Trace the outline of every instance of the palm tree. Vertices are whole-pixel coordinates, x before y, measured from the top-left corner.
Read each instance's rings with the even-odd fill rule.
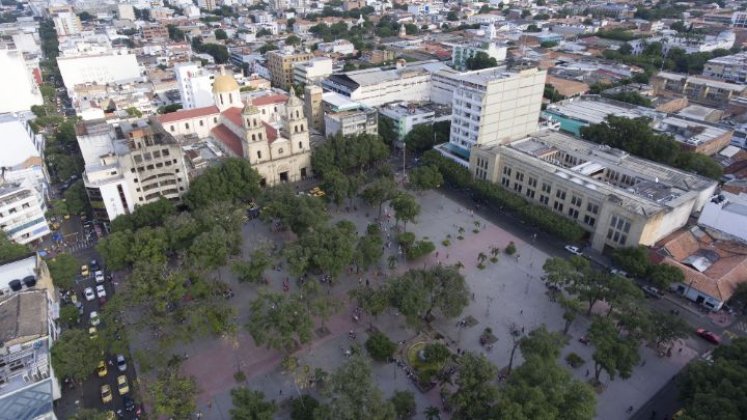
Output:
[[[440,420],[440,411],[437,407],[433,406],[430,406],[425,409],[424,413],[425,415],[427,420]]]
[[[479,263],[485,263],[483,262],[487,259],[487,255],[485,253],[481,252],[478,255],[477,259]]]

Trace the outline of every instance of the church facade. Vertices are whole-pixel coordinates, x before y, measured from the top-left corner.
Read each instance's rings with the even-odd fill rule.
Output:
[[[212,137],[227,155],[248,160],[250,164],[261,176],[263,185],[276,185],[281,183],[298,181],[311,175],[311,153],[307,120],[304,114],[304,105],[292,89],[280,115],[279,121],[268,122],[263,118],[259,108],[250,101],[243,103],[240,94],[240,89],[234,78],[222,73],[216,77],[213,87],[215,106],[179,111],[159,116],[157,120],[164,130],[176,136],[196,136],[200,138]]]

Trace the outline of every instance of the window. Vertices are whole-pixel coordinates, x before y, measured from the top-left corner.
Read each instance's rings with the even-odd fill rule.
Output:
[[[546,183],[543,183],[542,186],[542,192],[549,193],[550,193],[551,189],[551,185]]]
[[[299,141],[298,145],[299,149],[303,149],[303,143]]]
[[[595,218],[585,214],[583,222],[588,225],[592,227],[595,225],[596,218],[595,220]]]
[[[501,181],[501,183],[504,187],[508,188],[510,184],[510,179],[506,177],[503,177]]]
[[[170,126],[170,131],[173,132],[175,131],[175,126],[173,125]]]
[[[631,222],[621,216],[613,215],[610,221],[608,232],[607,239],[615,243],[620,245],[624,245],[627,241],[627,234],[629,233],[631,226]]]
[[[190,127],[189,128],[189,123],[185,123],[185,129],[189,129]]]
[[[283,148],[279,148],[278,151],[279,154],[282,154],[283,152]]]
[[[217,117],[214,117],[213,120],[214,123],[217,123],[218,120]]]
[[[540,196],[539,200],[540,202],[541,203],[545,205],[548,205],[549,200],[548,197],[549,196],[541,195]]]
[[[528,179],[528,185],[531,187],[536,188],[537,184],[537,179],[530,176]]]
[[[504,167],[503,170],[503,174],[510,177],[511,175],[511,168],[509,167]]]
[[[257,151],[257,157],[258,159],[262,159],[262,156],[261,151]]]
[[[579,213],[578,209],[571,207],[570,207],[568,211],[568,214],[571,218],[576,219],[578,218]]]
[[[559,201],[555,201],[553,207],[553,209],[559,212],[562,212],[564,207],[563,203]]]
[[[203,120],[199,120],[199,124],[202,128],[204,126],[204,122]]]
[[[521,193],[522,189],[522,185],[516,182],[515,181],[513,188],[517,193]]]
[[[580,207],[582,203],[582,202],[581,198],[574,195],[572,195],[571,203],[573,206]]]
[[[560,199],[561,200],[565,200],[566,196],[566,192],[562,190],[557,190],[556,193],[556,198]]]
[[[587,203],[587,212],[597,215],[599,211],[599,205],[597,204],[591,203]]]
[[[524,178],[524,174],[520,172],[517,171],[515,175],[516,180],[520,181],[518,182],[523,182]]]
[[[528,188],[526,191],[526,196],[532,199],[534,199],[535,195],[535,191],[531,189]]]

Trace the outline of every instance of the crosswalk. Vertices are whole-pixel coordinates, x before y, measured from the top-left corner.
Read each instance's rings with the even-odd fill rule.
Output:
[[[731,325],[731,329],[744,333],[747,333],[747,320],[740,320]]]

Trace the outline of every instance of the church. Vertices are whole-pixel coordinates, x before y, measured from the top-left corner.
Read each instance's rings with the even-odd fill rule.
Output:
[[[183,110],[158,116],[156,119],[165,131],[175,136],[195,136],[202,139],[212,137],[216,143],[227,155],[246,159],[261,176],[263,185],[276,185],[281,183],[298,181],[311,175],[311,153],[307,120],[304,114],[304,102],[291,90],[278,119],[274,124],[263,119],[258,107],[250,100],[245,103],[241,100],[240,88],[233,76],[226,74],[221,68],[221,73],[215,77],[212,89],[215,105],[207,107]]]

